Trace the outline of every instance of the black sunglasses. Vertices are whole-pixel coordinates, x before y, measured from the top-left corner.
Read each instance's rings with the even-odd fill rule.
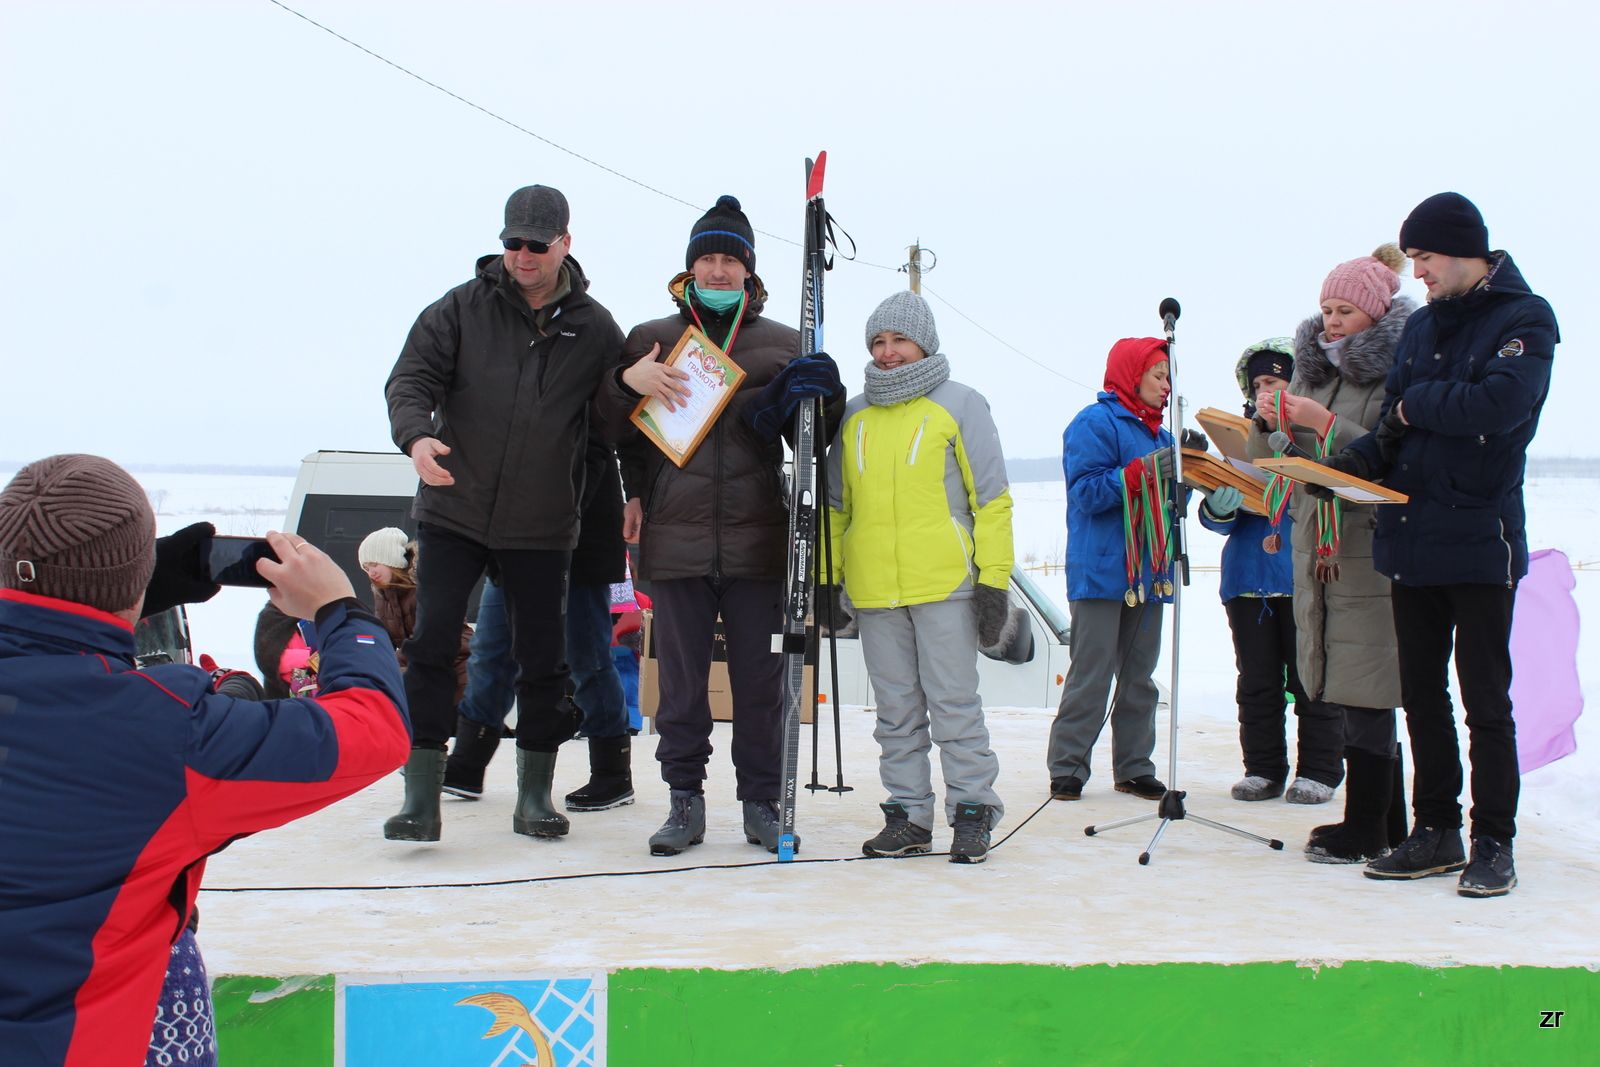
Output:
[[[505,250],[514,252],[526,249],[535,254],[544,254],[548,252],[555,242],[560,240],[559,235],[554,241],[546,242],[518,239],[517,238],[503,239],[502,243]]]

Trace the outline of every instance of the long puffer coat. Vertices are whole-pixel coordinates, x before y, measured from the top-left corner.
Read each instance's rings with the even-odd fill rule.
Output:
[[[1315,575],[1318,530],[1315,498],[1299,487],[1292,496],[1295,616],[1298,636],[1298,670],[1305,692],[1313,699],[1365,708],[1394,708],[1401,702],[1389,579],[1378,573],[1371,562],[1376,506],[1342,503],[1338,581],[1322,582]],[[1289,391],[1318,401],[1337,417],[1328,451],[1330,455],[1363,436],[1379,422],[1387,379],[1398,341],[1415,304],[1399,295],[1385,315],[1366,330],[1351,336],[1338,366],[1333,365],[1318,342],[1324,324],[1319,314],[1303,321],[1295,334],[1295,370]],[[1251,454],[1265,457],[1273,455],[1259,422],[1250,437]],[[1303,427],[1294,428],[1295,444],[1315,454],[1318,433]]]

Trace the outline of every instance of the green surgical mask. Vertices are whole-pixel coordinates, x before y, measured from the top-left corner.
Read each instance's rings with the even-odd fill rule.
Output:
[[[725,290],[707,290],[694,286],[694,292],[695,296],[703,306],[714,312],[721,313],[729,311],[738,305],[744,295],[743,289]]]

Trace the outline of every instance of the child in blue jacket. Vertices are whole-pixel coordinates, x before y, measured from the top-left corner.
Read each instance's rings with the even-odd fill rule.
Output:
[[[1292,520],[1286,509],[1277,527],[1265,517],[1241,511],[1242,494],[1229,486],[1208,492],[1199,510],[1200,525],[1228,537],[1222,555],[1220,592],[1232,635],[1238,673],[1236,698],[1245,776],[1231,788],[1234,800],[1259,801],[1283,796],[1289,803],[1319,803],[1327,800],[1328,790],[1315,788],[1323,778],[1337,782],[1341,775],[1342,721],[1335,708],[1307,699],[1299,681],[1293,606],[1293,553],[1289,550]],[[1255,417],[1253,398],[1262,393],[1287,390],[1294,371],[1293,342],[1289,337],[1274,337],[1250,346],[1238,359],[1235,372],[1246,399],[1245,416]],[[1286,692],[1292,695],[1298,724],[1297,773],[1291,785],[1285,732]]]

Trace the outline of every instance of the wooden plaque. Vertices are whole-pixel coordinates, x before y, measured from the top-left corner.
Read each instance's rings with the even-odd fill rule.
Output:
[[[1252,421],[1240,415],[1208,407],[1197,412],[1196,419],[1221,454],[1230,459],[1253,462],[1248,452],[1248,440]]]
[[[1265,482],[1244,471],[1205,452],[1186,448],[1182,450],[1184,483],[1194,488],[1209,490],[1225,485],[1239,489],[1244,498],[1241,508],[1253,514],[1265,516],[1266,512],[1263,501]]]
[[[1408,503],[1408,496],[1372,482],[1352,476],[1300,457],[1285,457],[1274,459],[1261,459],[1256,461],[1257,466],[1283,475],[1299,482],[1314,484],[1330,488],[1342,499],[1359,504]]]

